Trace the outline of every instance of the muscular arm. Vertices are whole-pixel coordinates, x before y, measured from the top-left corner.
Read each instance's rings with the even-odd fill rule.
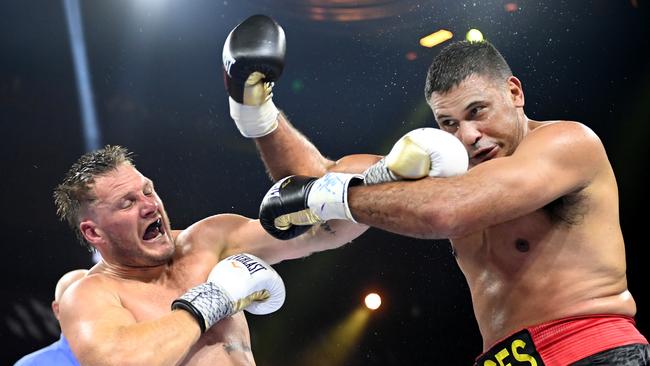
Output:
[[[352,214],[358,222],[408,236],[427,238],[452,238],[462,236],[498,223],[505,222],[538,209],[562,196],[586,187],[607,164],[606,154],[598,138],[586,127],[576,123],[563,122],[541,127],[529,134],[513,155],[485,162],[477,166],[464,175],[450,178],[428,178],[417,181],[392,183],[373,186],[352,187],[349,191],[349,203]]]
[[[131,313],[121,305],[119,297],[97,276],[92,276],[64,294],[60,307],[60,319],[63,332],[69,341],[71,347],[81,364],[88,365],[151,365],[176,364],[180,362],[200,336],[200,330],[195,319],[186,311],[171,311],[162,317],[152,321],[137,322]]]
[[[334,171],[354,173],[361,173],[369,166],[376,162],[380,157],[373,155],[350,155],[337,161],[333,161],[323,156],[320,152],[309,140],[290,124],[290,123],[281,112],[278,116],[278,126],[276,130],[268,135],[255,139],[256,144],[267,170],[274,181],[290,175],[302,175],[320,177],[328,171]]]
[[[316,226],[306,233],[291,240],[283,241],[274,238],[263,229],[258,220],[250,219],[239,215],[229,214],[223,214],[208,218],[196,224],[198,226],[192,228],[193,234],[201,237],[201,242],[213,246],[212,250],[216,252],[220,259],[239,253],[249,253],[259,257],[268,263],[273,264],[285,260],[304,257],[312,253],[337,248],[351,241],[367,230],[367,226],[336,220]]]
[[[289,175],[297,175],[320,176],[324,174],[329,166],[333,166],[334,162],[322,156],[318,149],[303,135],[289,123],[283,113],[278,113],[278,126],[276,130],[268,135],[255,139],[256,144],[262,159],[269,173],[274,181]]]

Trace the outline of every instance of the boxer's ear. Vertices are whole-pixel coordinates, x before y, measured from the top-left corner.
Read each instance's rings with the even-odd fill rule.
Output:
[[[510,76],[507,80],[507,86],[509,93],[509,95],[513,103],[514,107],[518,108],[522,108],[525,104],[525,100],[522,86],[520,80],[514,76]]]
[[[83,221],[79,223],[79,229],[85,240],[93,246],[100,242],[103,238],[98,230],[96,225],[93,221],[88,219]]]
[[[59,303],[56,301],[52,301],[51,306],[53,312],[56,319],[59,320]]]

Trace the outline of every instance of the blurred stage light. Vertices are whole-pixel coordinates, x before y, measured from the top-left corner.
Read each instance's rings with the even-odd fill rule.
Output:
[[[453,35],[450,31],[443,29],[428,35],[420,39],[420,45],[430,48],[435,46],[447,40],[451,39]]]
[[[471,29],[467,32],[466,36],[466,40],[472,42],[480,42],[484,40],[483,34],[477,29]]]
[[[415,52],[411,51],[410,51],[405,54],[405,58],[409,61],[415,61],[413,60],[417,59],[417,54]]]
[[[371,293],[366,296],[364,300],[366,307],[370,309],[370,310],[374,310],[378,309],[381,305],[381,298],[378,294],[374,293]]]
[[[516,12],[518,9],[518,5],[514,2],[509,2],[504,5],[505,10],[510,13]]]
[[[300,93],[304,88],[304,83],[299,79],[294,79],[291,83],[291,88],[294,93]]]
[[[169,0],[136,0],[131,3],[138,11],[150,16],[156,15],[157,13],[161,12],[168,7]]]
[[[308,1],[300,0],[284,0],[280,2],[284,11],[290,12],[294,16],[303,19],[305,18],[317,21],[327,21],[346,22],[363,21],[393,17],[410,12],[414,7],[424,5],[421,0],[365,0],[361,1],[345,0],[312,0]],[[275,0],[266,0],[271,5],[277,5]],[[258,0],[257,3],[264,2]]]
[[[311,345],[300,355],[298,365],[345,365],[351,353],[357,348],[366,328],[371,312],[366,308],[360,306],[355,309],[344,319],[328,331],[321,337],[315,339],[315,343]]]
[[[98,128],[93,96],[90,74],[86,52],[79,0],[63,0],[64,9],[67,23],[75,75],[78,95],[81,112],[81,116],[85,146],[86,151],[90,151],[98,149],[101,143],[101,136]]]

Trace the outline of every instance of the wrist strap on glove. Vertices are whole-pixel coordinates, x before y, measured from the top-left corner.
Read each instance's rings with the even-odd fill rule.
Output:
[[[253,106],[240,104],[229,96],[230,114],[240,132],[244,137],[251,138],[256,138],[264,136],[274,131],[278,125],[277,119],[279,112],[271,99],[258,106]]]
[[[195,317],[201,329],[201,333],[203,333],[214,324],[225,317],[232,315],[235,311],[232,299],[217,285],[211,282],[206,282],[191,289],[179,298],[173,301],[171,306],[172,310],[179,309],[187,311]]]
[[[366,169],[362,174],[364,176],[364,180],[363,185],[369,185],[390,182],[401,180],[401,178],[394,174],[388,167],[386,163],[386,158],[384,157],[371,166]]]
[[[351,221],[356,223],[349,208],[348,201],[348,188],[355,185],[363,182],[364,177],[359,174],[337,173],[328,173],[314,182],[308,196],[307,203],[309,208],[320,221],[327,221],[333,219],[341,219]]]

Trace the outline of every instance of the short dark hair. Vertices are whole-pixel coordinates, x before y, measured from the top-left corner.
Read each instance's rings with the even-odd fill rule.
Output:
[[[133,165],[132,155],[126,148],[115,145],[107,145],[103,148],[83,155],[70,167],[62,183],[56,187],[53,194],[54,200],[56,206],[57,214],[62,221],[66,221],[71,228],[82,245],[92,252],[93,248],[85,239],[79,229],[80,215],[80,210],[83,204],[94,201],[96,197],[92,191],[93,185],[96,178],[116,169],[121,164],[125,163]]]
[[[428,70],[425,87],[425,96],[428,104],[433,93],[445,93],[462,82],[464,80],[471,75],[487,76],[495,80],[504,80],[513,75],[509,66],[503,57],[495,47],[487,41],[472,42],[468,41],[459,41],[446,46],[434,59]]]

